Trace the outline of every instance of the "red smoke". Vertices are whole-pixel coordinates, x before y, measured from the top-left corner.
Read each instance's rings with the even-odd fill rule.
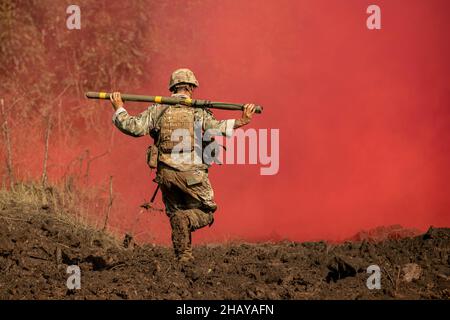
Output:
[[[201,83],[195,97],[221,101],[258,103],[265,107],[263,114],[255,116],[252,128],[280,128],[280,169],[276,176],[260,176],[260,165],[233,165],[215,166],[209,171],[219,207],[214,226],[195,232],[194,241],[220,241],[232,239],[262,240],[287,238],[291,240],[344,239],[362,229],[394,224],[425,229],[430,225],[450,226],[450,169],[450,123],[448,13],[450,2],[443,0],[363,1],[285,0],[207,1],[189,2],[177,0],[154,5],[154,44],[159,48],[148,65],[151,81],[140,88],[113,88],[121,91],[153,94],[168,94],[167,84],[170,73],[179,66],[193,69]],[[155,186],[145,163],[145,150],[150,141],[148,137],[134,139],[116,131],[111,155],[93,163],[92,171],[103,181],[113,174],[115,189],[119,193],[110,225],[126,230],[133,230],[141,240],[169,242],[169,225],[164,213],[139,213],[139,205],[151,195]],[[381,7],[382,30],[368,30],[366,9],[372,3]],[[129,104],[128,111],[136,114],[146,108],[141,104]],[[214,112],[218,118],[239,117],[237,112]],[[107,125],[111,123],[112,110],[98,120]],[[99,141],[96,145],[100,151],[110,141]]]
[[[260,176],[258,165],[226,165],[213,167],[210,174],[219,206],[214,227],[197,232],[194,238],[198,240],[218,241],[237,238],[255,240],[288,238],[292,240],[343,239],[364,228],[395,224],[423,229],[431,225],[449,226],[450,137],[449,72],[449,52],[447,11],[450,7],[447,1],[375,1],[382,11],[382,30],[371,31],[366,28],[366,8],[374,1],[200,1],[185,8],[184,1],[172,1],[154,13],[158,27],[154,38],[161,48],[149,66],[152,81],[141,88],[142,92],[164,95],[170,72],[179,67],[188,67],[194,70],[200,81],[197,97],[217,100],[259,103],[265,107],[263,115],[254,117],[253,128],[280,128],[280,170],[276,176]],[[131,211],[121,213],[133,220],[141,200],[150,195],[153,186],[145,175],[144,153],[148,139],[134,139],[117,133],[113,153],[108,161],[119,162],[113,173]],[[162,239],[168,241],[168,226],[164,216],[156,217],[143,213],[139,230],[152,236],[163,224]],[[168,14],[179,16],[176,24],[166,23],[164,17]],[[238,113],[216,112],[217,118],[238,117]],[[137,113],[141,108],[136,106],[129,109]],[[119,88],[124,91],[132,91],[136,88]]]

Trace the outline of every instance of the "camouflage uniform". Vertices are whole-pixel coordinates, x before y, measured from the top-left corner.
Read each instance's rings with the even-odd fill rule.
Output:
[[[181,163],[173,159],[170,153],[161,152],[161,146],[158,158],[157,173],[155,181],[159,184],[166,209],[166,213],[170,219],[172,230],[172,240],[176,257],[181,260],[189,260],[193,259],[191,244],[191,232],[212,224],[214,219],[213,214],[217,208],[214,198],[214,194],[208,176],[208,165],[202,162],[198,163]],[[152,134],[152,130],[159,129],[160,133],[164,126],[170,127],[179,114],[192,114],[194,120],[201,125],[202,132],[214,130],[213,134],[231,136],[235,120],[216,120],[209,110],[180,106],[171,106],[155,104],[137,116],[130,116],[124,108],[119,108],[113,116],[113,122],[118,129],[129,136],[138,137]],[[193,148],[190,152],[184,152],[183,156],[193,159],[199,151]],[[174,94],[172,96],[188,98],[181,94]],[[166,145],[167,141],[160,142],[160,146]]]

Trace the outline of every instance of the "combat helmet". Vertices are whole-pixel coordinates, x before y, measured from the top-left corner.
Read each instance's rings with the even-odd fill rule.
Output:
[[[169,90],[172,91],[172,88],[176,85],[181,83],[190,84],[194,85],[196,87],[200,86],[193,72],[189,69],[185,68],[180,68],[182,69],[178,69],[173,72],[170,78],[169,85]]]

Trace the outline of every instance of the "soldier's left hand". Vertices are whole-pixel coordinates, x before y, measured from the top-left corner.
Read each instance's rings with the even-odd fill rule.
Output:
[[[245,104],[244,106],[242,118],[246,123],[248,123],[250,122],[252,118],[256,108],[255,104]]]

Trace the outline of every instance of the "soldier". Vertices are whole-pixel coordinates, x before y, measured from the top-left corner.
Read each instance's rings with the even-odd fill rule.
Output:
[[[188,262],[193,260],[191,241],[191,232],[212,224],[217,206],[214,200],[214,194],[208,176],[208,165],[202,161],[185,161],[194,159],[199,148],[195,148],[194,127],[199,123],[203,132],[207,130],[226,136],[231,136],[234,129],[249,124],[255,111],[255,104],[245,104],[241,119],[216,120],[210,110],[180,105],[173,106],[158,104],[151,105],[147,110],[136,116],[132,116],[124,109],[124,105],[119,92],[114,92],[111,96],[111,101],[114,109],[113,122],[118,129],[128,135],[135,137],[150,135],[154,140],[154,145],[157,149],[157,169],[155,181],[159,184],[166,209],[166,213],[170,220],[173,246],[176,258],[181,262]],[[200,85],[190,69],[178,69],[172,73],[169,84],[169,89],[173,96],[184,98],[192,98],[194,90]],[[179,141],[173,141],[173,132],[179,129],[189,133],[188,148],[183,148],[183,161],[175,159],[172,152]],[[155,153],[147,157],[155,157]]]

